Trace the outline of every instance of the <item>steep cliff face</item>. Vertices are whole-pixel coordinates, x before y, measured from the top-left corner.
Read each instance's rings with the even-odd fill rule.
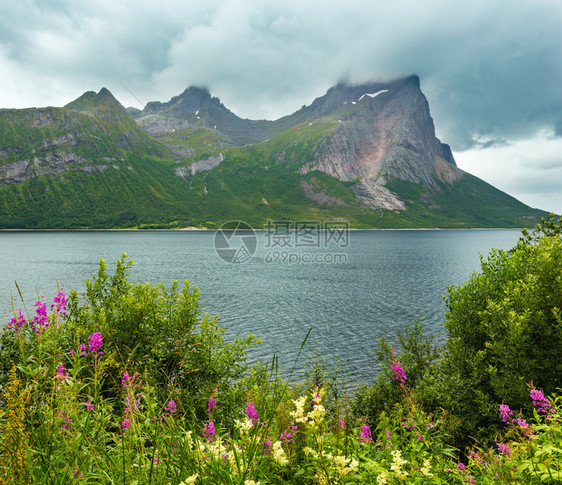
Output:
[[[419,86],[419,80],[415,75],[405,79],[389,83],[375,83],[356,86],[341,84],[329,90],[324,97],[317,99],[307,110],[317,116],[335,116],[340,124],[333,134],[326,137],[319,145],[312,162],[302,165],[301,174],[317,169],[344,181],[358,180],[353,189],[368,206],[403,211],[404,205],[399,196],[384,188],[388,180],[397,179],[413,183],[421,183],[431,189],[437,190],[440,178],[437,168],[441,160],[451,165],[448,171],[455,174],[453,178],[461,177],[463,172],[457,169],[451,150],[436,137],[433,121],[430,115],[428,103]]]

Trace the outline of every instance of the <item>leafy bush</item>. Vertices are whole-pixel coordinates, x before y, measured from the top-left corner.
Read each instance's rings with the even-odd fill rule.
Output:
[[[505,402],[528,413],[531,409],[527,396],[527,384],[532,383],[552,394],[561,384],[562,362],[560,358],[562,346],[562,238],[560,234],[560,221],[557,226],[552,220],[546,221],[530,236],[527,232],[511,251],[493,250],[489,257],[481,262],[482,272],[473,274],[466,284],[449,288],[445,326],[448,336],[444,355],[439,367],[440,399],[444,407],[462,419],[465,436],[489,435],[498,425],[495,418],[498,404]]]

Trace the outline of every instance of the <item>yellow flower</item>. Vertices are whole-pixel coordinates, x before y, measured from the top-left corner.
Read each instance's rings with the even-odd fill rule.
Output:
[[[282,445],[280,441],[276,441],[273,445],[273,449],[272,453],[274,461],[281,465],[285,465],[289,462],[282,447]]]
[[[336,466],[336,470],[339,476],[351,475],[356,473],[358,469],[359,463],[357,460],[345,457],[345,456],[338,455],[333,457],[333,461]]]
[[[244,485],[260,485],[260,483],[259,481],[249,480],[245,480],[244,483]]]
[[[246,417],[245,419],[241,421],[239,420],[235,420],[235,425],[239,430],[242,435],[248,433],[253,426],[253,423],[250,419]]]
[[[198,473],[195,474],[189,477],[184,481],[183,481],[178,485],[187,485],[194,484],[196,481],[199,475]]]
[[[393,457],[393,462],[390,467],[392,471],[394,471],[398,479],[403,480],[409,473],[403,470],[402,471],[402,466],[408,462],[402,458],[400,450],[393,450],[391,453]]]
[[[318,457],[318,456],[317,452],[313,449],[309,447],[306,447],[302,449],[306,456],[312,455],[311,456],[317,459]]]
[[[295,406],[295,411],[291,411],[290,414],[298,424],[298,422],[306,423],[307,419],[304,413],[304,409],[306,401],[306,396],[304,396],[292,401]]]
[[[385,470],[383,470],[379,475],[377,478],[377,485],[383,485],[387,484],[388,477],[389,479],[388,472]]]
[[[430,464],[430,460],[425,458],[423,467],[420,470],[423,475],[430,477],[434,476],[433,475],[430,471],[431,466]]]

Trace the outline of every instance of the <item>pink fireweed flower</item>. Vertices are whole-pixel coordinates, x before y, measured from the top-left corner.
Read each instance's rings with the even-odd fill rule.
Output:
[[[47,327],[49,326],[47,313],[46,306],[41,299],[35,303],[36,311],[36,315],[30,323],[31,329],[37,334],[38,334],[46,330]]]
[[[284,442],[286,444],[292,442],[295,436],[298,432],[298,427],[293,421],[288,427],[286,431],[281,433],[280,436],[279,440]]]
[[[55,378],[59,381],[65,381],[67,378],[68,380],[68,373],[65,369],[64,365],[62,364],[60,364],[57,369],[57,370]]]
[[[361,430],[359,434],[359,438],[361,443],[373,443],[373,441],[370,428],[366,423],[365,425],[363,425]]]
[[[511,421],[511,417],[513,414],[508,405],[502,404],[499,406],[500,412],[500,414],[503,422],[509,422]]]
[[[176,406],[175,402],[174,400],[170,400],[167,405],[165,409],[165,415],[167,416],[171,414],[175,414],[177,409]]]
[[[101,333],[97,332],[93,332],[89,337],[89,344],[88,353],[90,354],[98,352],[101,348],[103,344],[103,341]]]
[[[403,369],[400,362],[397,360],[393,360],[391,367],[393,371],[394,375],[393,380],[399,380],[404,385],[406,381],[406,377]]]
[[[263,447],[264,454],[268,455],[269,454],[271,453],[271,449],[272,443],[269,439],[264,442]]]
[[[94,406],[90,401],[89,399],[87,402],[86,400],[85,406],[86,406],[88,411],[90,411],[94,410]]]
[[[530,386],[530,396],[533,402],[533,405],[539,414],[545,414],[550,419],[555,412],[556,414],[556,410],[545,396],[541,390],[537,390],[534,386]]]
[[[456,465],[459,471],[461,471],[465,469],[466,469],[466,465],[465,465],[461,462],[460,462]]]
[[[346,429],[346,424],[344,420],[342,419],[340,419],[338,425],[339,429]]]
[[[498,443],[497,445],[500,453],[510,457],[510,453],[511,449],[510,448],[507,444],[503,443]]]
[[[216,432],[213,421],[209,421],[205,426],[204,431],[205,436],[209,442],[212,442]]]
[[[19,311],[19,315],[13,317],[10,321],[8,325],[8,329],[11,330],[13,329],[18,330],[23,324],[27,323],[22,313],[22,312],[21,308]]]
[[[83,357],[84,356],[88,355],[86,353],[86,345],[84,344],[80,344],[79,348],[81,353],[82,353]]]
[[[212,412],[211,411],[211,409],[216,409],[217,407],[216,402],[212,396],[209,398],[208,407],[208,413]]]
[[[67,307],[65,294],[63,292],[59,292],[54,298],[54,302],[51,306],[51,310],[55,309],[56,307],[56,312],[63,314],[61,315],[66,315]]]
[[[136,376],[132,376],[128,374],[130,373],[125,372],[122,377],[122,381],[121,385],[123,388],[127,388],[134,385],[135,377]]]
[[[258,418],[258,416],[253,403],[252,402],[248,402],[246,410],[247,415],[248,419],[252,421],[252,423],[255,423]]]
[[[128,429],[131,427],[131,423],[130,419],[126,418],[122,420],[122,426],[121,426],[123,431]]]

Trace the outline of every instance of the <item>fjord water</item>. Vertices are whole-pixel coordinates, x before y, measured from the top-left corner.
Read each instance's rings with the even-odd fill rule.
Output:
[[[290,263],[279,248],[273,248],[265,232],[257,232],[257,247],[254,256],[244,263],[229,263],[222,260],[214,249],[214,233],[190,231],[134,232],[117,231],[97,232],[0,232],[0,316],[4,325],[12,315],[11,296],[17,309],[21,306],[14,280],[18,283],[24,297],[27,311],[32,312],[37,295],[44,295],[47,302],[56,294],[56,281],[63,282],[65,293],[72,289],[84,291],[86,280],[98,271],[100,257],[107,261],[111,273],[114,269],[116,260],[124,251],[136,263],[130,273],[132,282],[164,283],[169,286],[174,279],[181,281],[187,279],[201,290],[205,313],[219,314],[228,339],[253,333],[264,342],[251,352],[249,361],[269,361],[274,353],[279,356],[280,369],[286,376],[310,326],[312,330],[297,366],[298,375],[316,347],[328,362],[338,356],[344,363],[343,367],[353,381],[371,381],[378,371],[374,350],[381,333],[394,343],[397,330],[422,315],[428,332],[442,341],[446,333],[443,326],[445,306],[443,299],[448,285],[460,284],[479,268],[479,252],[486,256],[493,247],[507,249],[515,244],[520,234],[519,230],[394,231],[350,231],[348,245],[292,248],[288,250],[299,261]]]

